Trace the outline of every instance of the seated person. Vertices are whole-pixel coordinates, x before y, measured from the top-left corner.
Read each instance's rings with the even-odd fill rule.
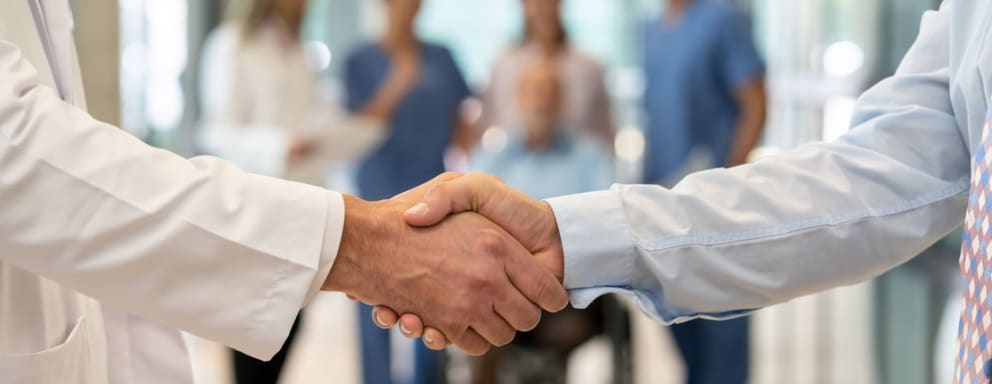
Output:
[[[543,60],[528,67],[520,78],[517,101],[523,127],[507,131],[521,134],[512,134],[504,149],[479,149],[469,161],[473,170],[498,176],[511,186],[539,199],[569,194],[605,189],[611,185],[613,176],[611,158],[596,141],[564,128],[561,123],[561,86],[554,62]],[[600,300],[585,310],[568,309],[556,314],[544,314],[541,324],[533,331],[520,334],[515,342],[505,348],[495,349],[481,359],[475,382],[484,383],[500,382],[499,377],[514,375],[516,382],[565,383],[566,363],[572,351],[593,337],[604,332],[603,309],[606,300]]]
[[[507,130],[511,135],[505,148],[484,148],[476,151],[470,160],[472,170],[498,176],[512,186],[538,199],[605,189],[609,188],[613,181],[613,165],[610,155],[593,139],[562,126],[561,112],[562,104],[561,85],[553,60],[543,60],[529,66],[521,76],[516,99],[523,128]]]

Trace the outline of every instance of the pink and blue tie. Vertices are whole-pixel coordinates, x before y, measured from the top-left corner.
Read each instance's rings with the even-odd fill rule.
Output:
[[[965,279],[965,285],[957,340],[958,344],[958,354],[955,367],[955,383],[964,384],[989,384],[992,380],[992,345],[989,340],[992,335],[992,275],[992,238],[989,231],[992,220],[992,188],[990,188],[990,172],[992,172],[992,156],[989,152],[992,145],[989,135],[990,127],[992,123],[992,107],[990,107],[982,134],[982,144],[975,152],[973,160],[970,196],[965,222],[960,267]]]

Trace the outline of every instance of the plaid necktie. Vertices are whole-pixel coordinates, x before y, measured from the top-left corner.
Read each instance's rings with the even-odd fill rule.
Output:
[[[961,270],[965,278],[965,285],[957,340],[958,344],[958,353],[955,366],[955,383],[964,384],[978,383],[985,384],[992,382],[992,344],[988,341],[992,334],[992,296],[992,243],[989,228],[992,217],[992,189],[989,181],[992,170],[992,156],[989,152],[992,145],[989,135],[990,125],[992,125],[992,106],[987,113],[987,121],[982,133],[982,143],[973,156],[971,188],[965,223],[960,265]]]

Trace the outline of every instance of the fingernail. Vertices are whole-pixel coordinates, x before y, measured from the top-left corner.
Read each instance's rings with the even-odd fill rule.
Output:
[[[418,203],[418,204],[412,207],[406,211],[406,214],[411,215],[421,215],[426,214],[428,208],[427,204],[423,203]]]
[[[434,343],[433,339],[430,335],[425,333],[425,334],[423,337],[424,342],[428,344],[428,345],[432,345]]]
[[[373,314],[375,322],[381,327],[386,327],[385,323],[381,317],[381,315],[379,311],[378,310],[374,310],[374,314]]]
[[[412,335],[412,332],[406,328],[402,322],[399,325],[399,327],[402,333],[407,336]]]

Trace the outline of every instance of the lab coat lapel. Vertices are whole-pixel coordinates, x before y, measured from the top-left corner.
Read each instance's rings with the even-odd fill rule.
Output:
[[[47,38],[48,43],[44,45],[48,50],[47,55],[56,85],[60,95],[66,101],[81,108],[85,109],[85,99],[75,44],[73,38],[73,19],[67,0],[29,0],[36,3],[44,21],[39,29],[43,42]]]

